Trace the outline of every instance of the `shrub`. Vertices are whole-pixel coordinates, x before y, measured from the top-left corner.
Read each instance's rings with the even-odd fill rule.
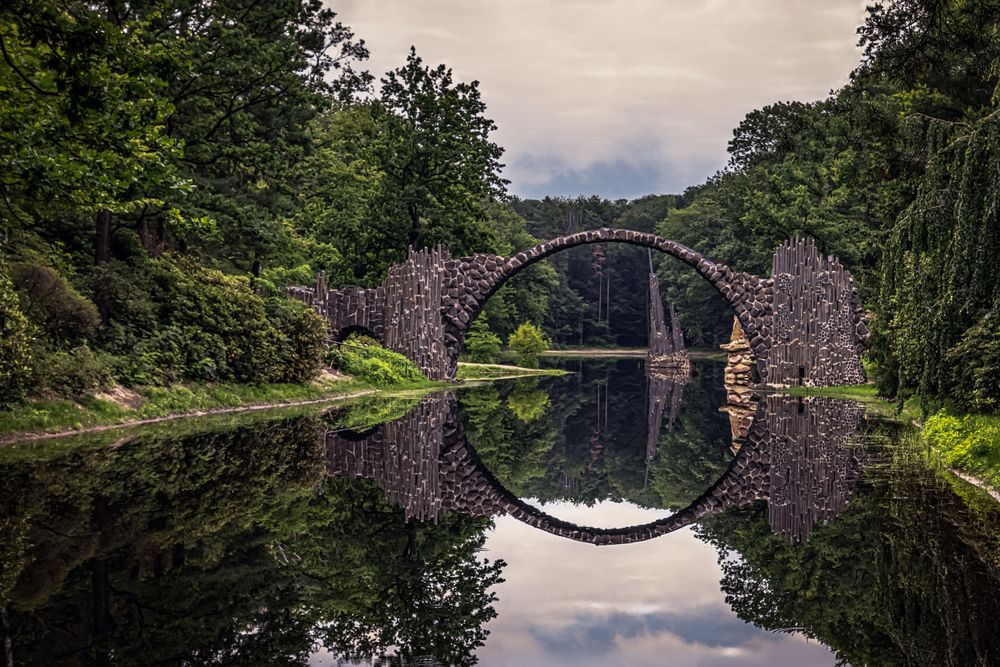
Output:
[[[0,406],[5,406],[23,399],[31,385],[33,374],[32,353],[33,327],[20,308],[19,299],[11,281],[4,268],[0,264]]]
[[[283,297],[268,300],[267,309],[270,318],[281,335],[277,345],[278,366],[276,380],[281,382],[304,383],[314,378],[322,367],[327,331],[326,321],[314,311],[303,304]]]
[[[520,363],[529,366],[537,366],[537,356],[547,350],[551,343],[538,326],[530,323],[522,323],[508,339],[508,347],[518,355]]]
[[[114,379],[110,370],[109,360],[105,356],[96,354],[86,346],[80,346],[67,351],[60,350],[40,354],[36,366],[36,383],[39,389],[45,392],[69,398],[82,398],[112,383]]]
[[[105,325],[98,333],[97,342],[101,347],[115,354],[126,355],[131,353],[140,340],[151,335],[159,326],[159,309],[153,298],[152,266],[146,257],[140,256],[127,262],[116,260],[100,264],[92,271],[87,280],[88,291],[104,317]]]
[[[383,348],[374,340],[366,336],[352,335],[341,345],[331,351],[331,363],[344,372],[373,385],[380,387],[426,381],[426,378],[415,364],[403,355]]]
[[[21,263],[13,266],[11,270],[12,281],[19,294],[22,312],[42,330],[51,341],[70,346],[77,345],[93,337],[101,320],[95,304],[75,290],[62,275],[50,267]]]
[[[501,339],[489,329],[488,325],[483,318],[478,318],[473,322],[465,339],[465,349],[472,361],[481,362],[490,362],[494,361],[501,348]]]

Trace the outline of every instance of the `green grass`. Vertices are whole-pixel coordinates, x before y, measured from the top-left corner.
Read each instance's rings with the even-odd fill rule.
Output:
[[[971,415],[957,416],[942,410],[926,419],[921,435],[940,455],[945,464],[981,479],[995,489],[1000,489],[1000,415]]]

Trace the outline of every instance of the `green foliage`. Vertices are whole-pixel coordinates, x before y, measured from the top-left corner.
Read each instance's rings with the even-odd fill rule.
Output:
[[[523,323],[508,337],[508,347],[517,354],[522,364],[530,367],[537,365],[538,355],[550,348],[551,343],[538,326],[531,323]]]
[[[310,308],[299,302],[279,297],[267,299],[265,306],[268,317],[279,334],[276,359],[279,370],[275,381],[283,383],[305,383],[313,379],[318,373],[322,365],[326,347],[325,343],[327,332],[326,320]]]
[[[1000,482],[1000,418],[995,416],[977,415],[954,416],[943,410],[929,417],[925,421],[922,433],[928,442],[940,452],[946,464],[985,478],[992,486],[998,486]]]
[[[3,263],[0,260],[0,408],[23,399],[28,390],[33,374],[32,355],[33,327],[20,309],[19,299]]]
[[[515,390],[507,398],[507,405],[515,417],[523,423],[528,423],[538,420],[544,414],[550,403],[550,398],[548,393],[537,387],[537,384],[519,384]]]
[[[26,264],[16,264],[11,267],[11,279],[20,296],[22,312],[56,345],[70,345],[79,344],[93,338],[100,323],[100,316],[94,303],[78,293],[61,274],[49,267]]]
[[[464,347],[470,359],[476,362],[492,362],[496,360],[496,356],[500,351],[502,343],[501,338],[491,331],[484,318],[477,318],[470,327],[465,339]]]
[[[79,399],[111,384],[114,380],[110,366],[108,356],[96,353],[86,346],[80,346],[71,349],[44,352],[39,354],[36,364],[34,382],[37,391],[43,394],[61,396]]]
[[[948,350],[947,360],[951,367],[951,385],[953,389],[952,395],[960,405],[976,411],[998,411],[1000,407],[1000,322],[994,314],[999,311],[993,310],[978,323],[967,330],[962,336],[958,344]]]
[[[1000,306],[1000,295],[995,278],[995,259],[1000,253],[1000,182],[988,175],[1000,168],[1000,119],[994,115],[969,128],[931,158],[914,202],[898,219],[882,262],[882,284],[878,302],[882,316],[876,320],[881,368],[891,375],[896,384],[885,388],[891,393],[919,392],[929,396],[954,396],[967,408],[996,406],[997,334],[994,314]]]
[[[409,385],[427,383],[427,379],[416,365],[403,355],[381,347],[376,341],[368,337],[355,334],[331,350],[330,357],[332,365],[362,381],[378,387],[384,387],[396,385]]]

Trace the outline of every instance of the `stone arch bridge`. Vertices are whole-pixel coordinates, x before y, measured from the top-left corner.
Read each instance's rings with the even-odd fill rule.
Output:
[[[341,338],[350,331],[367,331],[387,347],[411,358],[432,380],[454,379],[465,334],[489,297],[520,271],[560,251],[579,246],[606,242],[623,243],[657,250],[687,264],[710,283],[732,307],[750,343],[762,380],[775,385],[800,384],[817,386],[861,383],[865,379],[859,356],[870,338],[864,312],[853,278],[834,256],[822,257],[812,240],[788,241],[774,252],[771,277],[761,277],[733,269],[681,244],[655,235],[624,229],[601,228],[556,238],[510,256],[482,254],[452,259],[442,248],[409,252],[406,261],[392,267],[380,286],[370,289],[351,287],[328,290],[321,274],[314,287],[291,287],[287,294],[310,305],[328,319],[332,337]]]

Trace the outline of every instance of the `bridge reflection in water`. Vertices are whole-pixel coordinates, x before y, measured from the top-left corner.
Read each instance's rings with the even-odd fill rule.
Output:
[[[446,509],[477,516],[508,514],[534,527],[568,539],[600,545],[632,543],[651,539],[677,530],[713,514],[764,500],[768,502],[771,529],[797,540],[806,538],[817,523],[832,520],[846,507],[858,481],[862,463],[860,453],[847,443],[865,414],[861,404],[830,398],[771,395],[761,399],[745,440],[724,474],[690,505],[662,519],[647,524],[618,528],[583,527],[558,519],[515,496],[486,468],[465,436],[458,414],[458,404],[452,392],[427,396],[405,417],[380,425],[366,435],[334,430],[326,434],[327,464],[329,475],[372,478],[384,491],[391,502],[403,508],[408,519],[433,522]]]

